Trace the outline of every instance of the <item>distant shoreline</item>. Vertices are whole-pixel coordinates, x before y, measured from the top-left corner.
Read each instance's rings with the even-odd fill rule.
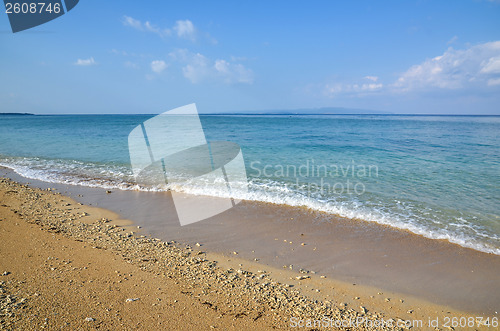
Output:
[[[392,116],[397,117],[471,117],[500,117],[500,113],[496,115],[492,114],[410,114],[372,113],[374,114],[368,113],[260,113],[256,112],[254,113],[232,112],[230,113],[199,113],[200,116],[381,116],[388,117]],[[71,114],[67,113],[61,114],[44,114],[22,113],[0,113],[0,116],[4,115],[7,116],[106,116],[117,115],[124,116],[122,115],[131,116],[155,116],[160,114],[158,113],[146,113],[142,114],[136,113],[113,113],[99,114],[95,113],[83,114],[79,113]]]
[[[29,113],[0,113],[0,116],[4,115],[15,116],[35,116],[35,114]]]

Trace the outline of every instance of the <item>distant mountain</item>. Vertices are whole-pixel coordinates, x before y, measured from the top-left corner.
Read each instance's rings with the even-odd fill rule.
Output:
[[[374,110],[361,109],[338,107],[323,107],[321,108],[306,108],[302,109],[282,110],[270,110],[248,111],[244,111],[225,113],[210,113],[213,114],[234,114],[257,115],[326,115],[335,114],[339,115],[366,114],[393,114],[389,112],[378,111]]]
[[[34,114],[28,113],[1,113],[0,111],[0,116],[4,115],[15,116],[34,116]]]

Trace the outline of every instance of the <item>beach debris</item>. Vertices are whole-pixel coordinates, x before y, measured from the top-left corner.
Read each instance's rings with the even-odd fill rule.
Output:
[[[365,307],[361,306],[360,307],[360,308],[363,314],[366,314],[368,311]]]
[[[194,244],[198,247],[201,247],[201,244],[199,243]]]
[[[413,310],[408,310],[407,313],[409,314],[413,313]]]
[[[86,317],[85,320],[87,322],[91,322],[95,321],[95,319],[91,317]]]
[[[294,278],[298,279],[296,280],[301,280],[308,279],[311,277],[309,276],[298,276]]]
[[[4,271],[2,275],[2,276],[6,276],[10,274],[10,272],[8,271]]]
[[[126,302],[133,302],[139,300],[139,298],[128,298],[127,297]]]
[[[238,252],[234,251],[233,253],[234,255],[238,255]]]
[[[385,298],[385,300],[384,298],[385,302],[390,302],[390,298]]]
[[[327,277],[323,275],[321,275],[321,276],[319,277],[323,279]]]
[[[305,246],[306,244],[305,243],[301,243],[301,246]]]
[[[107,190],[106,192],[107,194],[111,194],[113,192],[111,190]]]
[[[361,299],[359,298],[361,297],[355,297],[352,299],[357,300]]]

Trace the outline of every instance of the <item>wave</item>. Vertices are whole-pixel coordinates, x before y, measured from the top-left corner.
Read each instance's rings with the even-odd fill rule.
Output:
[[[372,199],[368,192],[364,201],[355,196],[335,195],[326,196],[318,192],[309,192],[307,184],[295,185],[266,178],[250,178],[248,182],[232,183],[232,193],[227,192],[225,183],[218,183],[208,179],[204,182],[200,180],[184,182],[180,184],[173,183],[153,185],[141,185],[136,183],[130,166],[119,164],[107,164],[70,160],[17,157],[0,157],[0,165],[11,169],[23,177],[53,183],[57,183],[109,189],[149,191],[166,191],[170,190],[195,195],[200,195],[247,200],[306,208],[347,218],[372,222],[411,232],[432,239],[443,239],[461,246],[492,254],[500,255],[500,247],[494,244],[500,242],[500,237],[476,223],[467,220],[468,216],[459,214],[451,216],[433,208],[410,201]]]

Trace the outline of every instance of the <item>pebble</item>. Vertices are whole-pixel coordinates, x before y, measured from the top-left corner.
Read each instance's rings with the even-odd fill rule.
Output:
[[[91,322],[95,321],[95,319],[91,317],[86,317],[85,320],[87,322]]]
[[[133,302],[139,300],[139,298],[128,298],[127,297],[126,302]]]
[[[297,276],[295,277],[297,280],[301,280],[308,279],[311,277],[309,276]]]

